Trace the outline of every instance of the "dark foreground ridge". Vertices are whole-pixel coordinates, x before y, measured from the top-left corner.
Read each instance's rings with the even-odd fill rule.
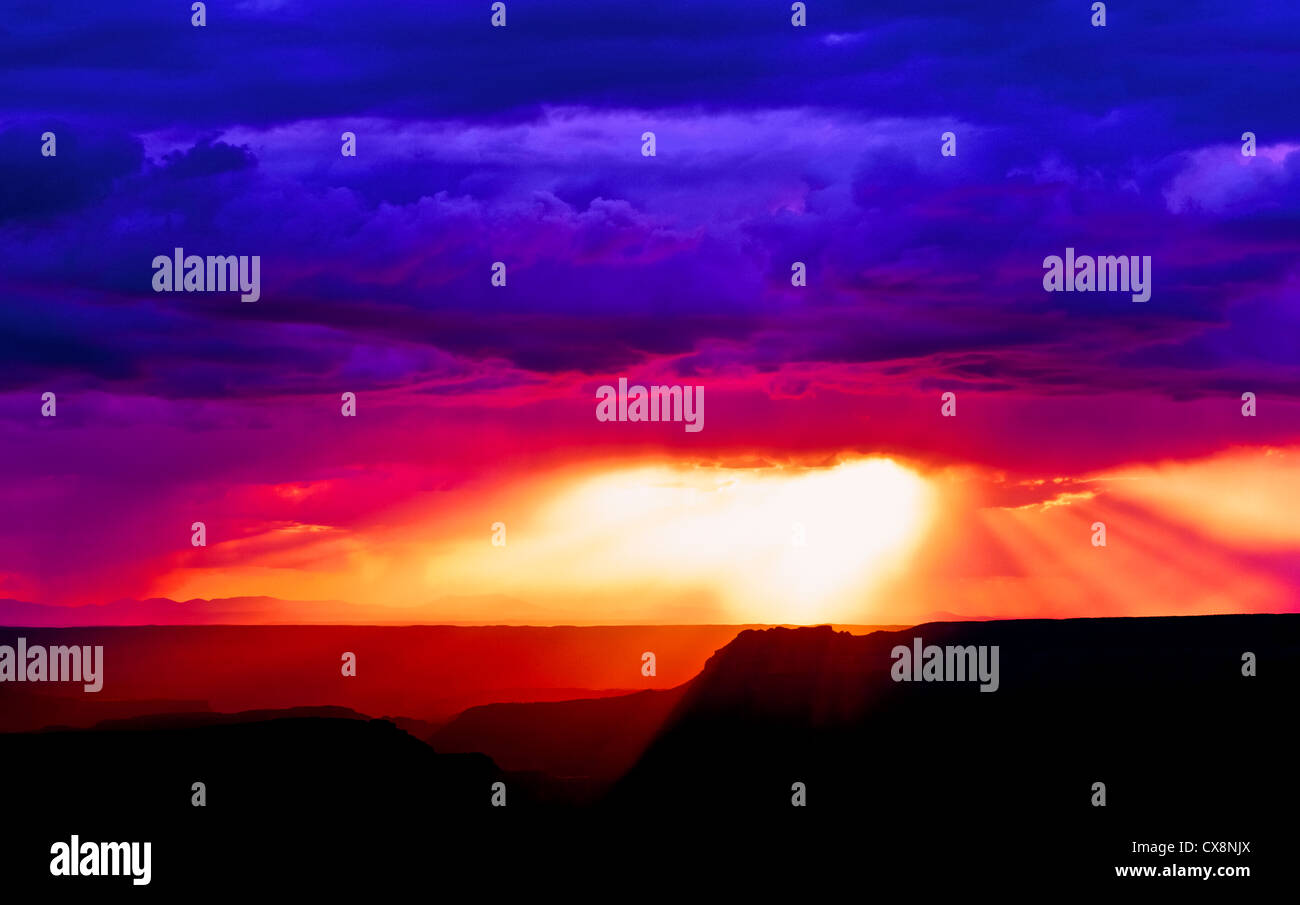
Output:
[[[863,873],[864,885],[940,876],[975,889],[1040,882],[1183,890],[1196,883],[1226,896],[1285,883],[1297,794],[1293,741],[1300,642],[1300,616],[1250,616],[945,623],[855,637],[826,627],[745,631],[714,655],[695,679],[678,689],[588,702],[478,708],[433,735],[433,747],[385,721],[315,709],[290,719],[267,713],[136,720],[86,731],[0,735],[0,758],[7,767],[6,812],[3,856],[10,879],[94,889],[130,882],[120,878],[49,878],[49,845],[77,833],[84,840],[154,842],[154,890],[189,888],[195,881],[240,887],[291,872],[298,884],[398,876],[431,859],[446,876],[489,874],[498,885],[562,865],[589,871],[627,859],[668,871],[693,858],[742,863],[796,876],[812,857]],[[998,647],[998,691],[981,693],[978,682],[895,682],[890,651],[919,637],[925,645]],[[1250,866],[1252,878],[1115,879],[1115,865]],[[1134,843],[1195,842],[1196,853],[1134,854]],[[477,741],[513,773],[481,753],[439,753],[439,737],[462,748]],[[1247,854],[1203,851],[1205,842],[1249,842]],[[207,807],[191,807],[191,784],[206,782]],[[506,783],[507,807],[490,805],[495,782]],[[1241,675],[1246,651],[1257,657],[1257,676]],[[807,806],[792,806],[795,783],[803,783]],[[1105,807],[1093,806],[1097,782],[1105,783]]]
[[[886,854],[895,867],[924,866],[938,856],[949,867],[1066,877],[1078,882],[1113,880],[1115,864],[1246,865],[1277,882],[1294,837],[1288,818],[1298,800],[1293,738],[1300,655],[1300,615],[1194,617],[927,624],[903,631],[854,636],[825,627],[745,632],[710,659],[639,764],[615,787],[609,802],[621,809],[693,809],[699,801],[760,826],[783,815],[817,829],[838,819],[866,849]],[[981,693],[978,682],[894,682],[891,651],[920,637],[925,645],[999,647],[998,691]],[[1197,855],[1157,857],[1133,854],[1133,842],[1186,840],[1197,843]],[[1199,851],[1206,841],[1252,841],[1250,857],[1211,856]],[[790,807],[793,782],[807,785],[808,807]],[[1257,656],[1258,675],[1242,676],[1244,652]],[[1105,783],[1106,806],[1094,807],[1093,783]]]

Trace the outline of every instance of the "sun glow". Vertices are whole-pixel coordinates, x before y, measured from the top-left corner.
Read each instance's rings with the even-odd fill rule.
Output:
[[[540,585],[585,597],[601,594],[629,599],[635,595],[707,594],[724,607],[726,617],[741,622],[787,622],[850,621],[863,618],[869,609],[865,596],[881,578],[896,571],[922,532],[932,505],[926,480],[890,459],[866,459],[818,468],[647,467],[611,472],[571,485],[542,506],[534,518],[509,536],[509,555],[492,571],[500,592],[536,595]],[[451,571],[472,570],[482,580],[487,555],[481,544],[431,566],[430,574],[446,582]]]
[[[378,619],[526,624],[904,623],[957,617],[1038,618],[1295,611],[1290,565],[1300,541],[1295,517],[1297,449],[1239,449],[1201,460],[1128,465],[1097,474],[1012,479],[977,466],[929,467],[922,473],[892,459],[860,458],[825,466],[722,467],[657,462],[577,465],[485,487],[474,485],[414,497],[375,524],[352,530],[331,522],[328,511],[304,509],[301,520],[278,520],[170,559],[147,595],[177,599],[260,596],[376,605]],[[1097,521],[1108,526],[1109,544],[1101,548],[1091,542]]]

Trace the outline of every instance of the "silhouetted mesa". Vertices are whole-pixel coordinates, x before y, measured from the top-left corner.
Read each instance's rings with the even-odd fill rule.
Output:
[[[933,867],[933,858],[1015,866],[1015,870],[1072,870],[1079,880],[1098,879],[1115,864],[1132,863],[1132,839],[1255,840],[1256,862],[1278,854],[1297,790],[1291,741],[1300,657],[1300,615],[1234,615],[1226,616],[938,623],[856,637],[827,627],[746,631],[709,660],[634,769],[615,788],[607,804],[630,813],[706,813],[712,820],[785,832],[796,822],[800,838],[854,839],[864,851],[884,852],[898,866]],[[892,649],[919,637],[928,645],[999,645],[1001,652],[1001,687],[989,695],[970,682],[898,682],[891,680]],[[1242,676],[1242,655],[1249,650],[1259,659],[1259,676]],[[1092,806],[1091,784],[1106,783],[1107,805]],[[806,784],[807,807],[791,806],[794,782]]]

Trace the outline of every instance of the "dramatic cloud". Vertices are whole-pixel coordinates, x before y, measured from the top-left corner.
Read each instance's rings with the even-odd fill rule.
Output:
[[[0,592],[65,600],[92,597],[97,582],[128,595],[156,577],[199,567],[176,558],[177,537],[202,513],[237,555],[278,570],[301,547],[366,568],[412,559],[375,552],[391,510],[414,499],[434,510],[463,489],[451,510],[480,528],[496,519],[485,500],[545,469],[646,457],[701,466],[895,454],[920,470],[960,466],[1077,480],[1109,467],[1300,443],[1300,234],[1300,136],[1292,113],[1300,10],[1269,4],[1160,3],[1112,9],[1107,29],[1090,28],[1086,4],[1024,0],[989,9],[934,0],[814,3],[806,30],[790,27],[788,5],[547,2],[511,6],[508,29],[489,28],[487,7],[379,1],[359,16],[354,3],[286,1],[210,6],[207,28],[191,28],[187,8],[145,3],[54,7],[0,28],[0,362],[0,465],[12,479],[0,507],[19,516],[0,525]],[[619,375],[707,386],[708,430],[697,436],[605,429],[591,417],[594,387]],[[1128,293],[1044,292],[1042,259],[1070,248],[1082,254],[1151,256],[1152,298],[1136,305]],[[244,305],[236,293],[155,293],[151,261],[180,247],[192,255],[258,255],[262,298]],[[1050,511],[1106,504],[1106,489],[1069,487]],[[359,393],[358,429],[338,414],[342,392]],[[939,395],[958,392],[960,417],[939,420]],[[58,419],[38,418],[43,392],[58,394]],[[1036,498],[1005,507],[1027,518],[1048,504]],[[1258,394],[1258,418],[1240,417],[1243,392]],[[81,551],[83,570],[61,570],[69,544]],[[1240,134],[1257,133],[1258,156],[1242,157]],[[40,155],[43,132],[57,133],[58,156]],[[939,154],[944,132],[956,133],[957,157]],[[507,286],[489,283],[494,261],[507,265]],[[643,132],[656,133],[657,156],[641,156]],[[342,133],[355,133],[357,156],[340,154]],[[791,285],[794,262],[806,265],[807,286]]]

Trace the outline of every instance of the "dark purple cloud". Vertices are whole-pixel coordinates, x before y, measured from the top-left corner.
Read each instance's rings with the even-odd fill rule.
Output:
[[[187,10],[141,3],[17,16],[0,34],[1,160],[17,178],[0,183],[0,283],[13,301],[1,314],[4,390],[63,384],[184,398],[311,393],[344,377],[358,389],[436,383],[487,370],[597,374],[654,361],[686,375],[721,367],[771,373],[791,364],[897,364],[900,373],[947,373],[993,390],[1092,393],[1132,381],[1180,398],[1244,381],[1295,393],[1294,316],[1300,199],[1300,138],[1287,114],[1295,61],[1281,37],[1300,15],[1288,5],[1163,3],[1111,9],[1108,28],[1092,29],[1078,3],[1009,3],[992,10],[926,1],[813,4],[808,29],[790,28],[788,4],[512,4],[508,29],[490,29],[486,8],[378,2],[361,17],[350,4],[271,2],[210,6],[207,28],[191,28]],[[232,295],[154,294],[149,261],[178,247],[191,253],[260,255],[263,300],[244,306]],[[1135,306],[1125,294],[1043,293],[1041,260],[1070,246],[1082,253],[1151,255],[1155,267],[1153,300]],[[47,126],[60,132],[59,158],[40,158],[38,136]],[[1238,135],[1255,130],[1261,156],[1241,158]],[[958,157],[939,157],[939,133],[958,133]],[[357,132],[359,157],[338,155],[343,130]],[[659,156],[640,157],[642,130],[657,132]],[[492,262],[507,262],[508,288],[488,284]],[[789,286],[791,262],[808,265],[809,286]]]
[[[145,160],[139,140],[127,134],[92,127],[76,126],[52,119],[40,123],[29,121],[0,128],[0,226],[7,221],[36,224],[52,215],[75,210],[103,199],[118,179],[138,171]],[[55,157],[42,156],[42,134],[53,133]]]

